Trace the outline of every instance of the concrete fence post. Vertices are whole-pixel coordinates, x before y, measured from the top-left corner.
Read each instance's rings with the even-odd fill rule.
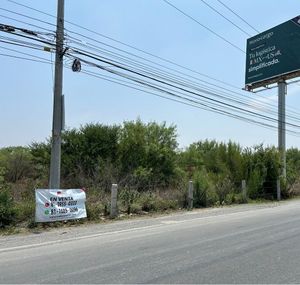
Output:
[[[116,184],[112,184],[111,193],[111,206],[110,217],[113,218],[117,217],[118,213],[117,204],[118,185]]]
[[[246,180],[242,180],[242,198],[245,203],[247,200],[247,193]]]
[[[277,179],[277,200],[280,201],[281,199],[281,190],[280,183],[280,179]]]
[[[188,208],[191,209],[193,208],[193,181],[189,181],[188,194]]]

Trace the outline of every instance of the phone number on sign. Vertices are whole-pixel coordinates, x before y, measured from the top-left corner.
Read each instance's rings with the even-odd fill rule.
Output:
[[[51,209],[51,215],[65,214],[70,213],[78,212],[78,208],[76,206],[75,208],[63,209]]]
[[[67,202],[66,201],[62,202],[57,202],[57,206],[60,207],[72,206],[76,206],[77,205],[77,201],[71,201]]]

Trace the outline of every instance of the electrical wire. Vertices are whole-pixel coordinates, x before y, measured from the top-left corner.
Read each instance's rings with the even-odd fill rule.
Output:
[[[127,71],[132,72],[137,75],[145,77],[149,79],[154,80],[154,78],[146,75],[139,72],[134,71],[123,66],[122,68],[119,64],[112,63],[106,60],[105,61],[100,59],[100,62],[101,61],[119,68],[121,68]],[[229,106],[237,109],[244,112],[249,112],[254,115],[255,113],[251,111],[243,109],[239,107],[235,106],[209,98],[210,97],[204,96],[202,95],[203,98],[214,101],[215,102],[224,104],[225,106]],[[178,89],[195,95],[197,94],[196,93],[178,86],[173,85],[169,83],[159,80],[155,79],[157,81],[159,82],[167,85],[174,88],[178,88]],[[94,56],[89,55],[85,53],[79,52],[81,51],[75,51],[83,55],[91,57],[94,59],[95,59],[99,60],[99,58],[97,58]],[[267,119],[271,119],[268,117],[263,115],[259,115]],[[293,124],[290,124],[290,125],[295,127],[297,125]],[[200,96],[198,93],[197,95]]]
[[[257,105],[256,101],[255,104]],[[35,17],[35,19],[36,19],[36,18]]]
[[[221,13],[215,8],[209,4],[204,0],[199,0],[212,10],[220,16],[230,23],[245,34],[250,37],[251,37],[251,34],[250,34],[239,26],[232,21]]]
[[[152,85],[151,87],[153,88],[157,88],[157,86]],[[177,88],[179,87],[177,85],[177,87],[170,85],[170,87]],[[182,91],[186,91],[186,92],[188,91],[183,89]],[[107,64],[111,64],[111,62],[109,63],[108,61]],[[140,74],[135,74],[138,75],[143,76]],[[32,40],[33,38],[28,37]],[[163,90],[160,91],[165,92],[166,90],[163,91]],[[143,83],[141,81],[138,83]],[[294,127],[299,127],[295,125]],[[131,72],[128,70],[127,70],[127,71]],[[162,83],[164,82],[159,82]],[[115,67],[117,67],[116,65]],[[118,68],[120,68],[119,66]],[[150,79],[149,77],[148,79]],[[168,90],[167,92],[169,92]],[[219,103],[221,103],[220,101]],[[123,67],[124,69],[124,66]],[[132,70],[131,71],[132,73]],[[156,80],[157,82],[157,79]]]
[[[55,36],[55,32],[51,30],[34,24],[23,21],[10,17],[0,14],[0,17],[10,20],[16,21],[16,22],[24,24],[30,26],[40,29],[47,31],[49,33],[45,33],[45,35],[51,35]]]
[[[220,94],[225,94],[231,101],[239,103],[244,103],[242,104],[249,107],[253,107],[253,105],[250,105],[248,100],[234,96],[228,92],[220,92],[220,90],[206,87],[208,86],[198,84],[189,80],[169,73],[165,73],[164,78],[167,78],[172,80],[176,79],[181,81],[176,82],[186,86],[188,85],[185,85],[189,83],[193,84],[193,88],[194,88],[199,91],[198,87],[203,88],[207,91],[212,91],[217,92]],[[142,67],[143,71],[148,70],[151,72],[155,72],[155,76],[156,75],[162,76],[162,70],[158,69],[152,69],[154,68],[149,69],[149,67],[144,65],[145,64],[134,64],[127,60],[130,58],[121,56],[122,55],[115,56],[115,53],[112,54],[110,51],[106,50],[103,52],[103,49],[95,48],[91,48],[94,50],[99,51],[103,53],[107,55],[110,55],[114,58],[118,58],[116,59],[122,60],[128,63],[132,66]],[[255,107],[264,107],[263,105],[263,104],[259,104],[259,102],[255,102]],[[299,116],[298,118],[293,116],[287,116],[293,120],[299,121]],[[270,113],[277,114],[277,108],[276,111],[266,110],[267,113]],[[81,43],[77,43],[82,46],[86,46],[87,45],[82,45]],[[268,104],[264,104],[266,107],[267,105]],[[199,90],[202,91],[204,90]]]
[[[178,99],[176,99],[168,97],[152,92],[147,91],[142,89],[130,86],[130,85],[119,82],[114,79],[107,79],[100,75],[86,71],[83,70],[82,73],[85,74],[89,75],[93,77],[98,78],[127,87],[136,90],[162,98],[185,105],[199,109],[205,110],[208,111],[236,119],[262,127],[276,132],[277,128],[278,127],[264,123],[240,116],[231,114],[232,113],[222,111],[215,108],[199,106],[197,102],[191,103],[194,101],[189,102],[185,102]],[[300,133],[286,129],[286,132],[291,135],[296,137],[300,137]],[[185,100],[185,98],[178,98]],[[170,91],[169,94],[173,94]],[[178,97],[177,95],[174,97]]]
[[[245,54],[246,53],[242,48],[238,47],[238,46],[227,39],[210,28],[206,26],[200,22],[195,18],[191,16],[182,10],[178,8],[178,7],[171,3],[167,0],[161,0],[163,1],[170,6],[188,18],[195,22],[202,27],[222,40],[236,49],[240,51]]]
[[[202,90],[201,89],[201,91],[202,91]]]
[[[198,80],[199,81],[204,82],[210,85],[214,86],[223,90],[229,91],[231,93],[238,94],[236,95],[240,96],[240,100],[241,100],[248,101],[243,98],[247,97],[246,94],[248,95],[248,93],[244,93],[244,94],[233,91],[219,86],[199,79],[200,78],[196,78],[192,77],[194,79]],[[277,106],[267,103],[262,99],[263,100],[253,100],[251,97],[251,103],[258,107],[263,106],[261,107],[269,105],[273,107],[272,108],[276,109],[275,113],[276,111],[277,113]],[[96,50],[101,52],[103,50],[107,52],[111,53],[113,52],[98,47],[94,45],[89,44],[85,44],[83,45],[77,38],[77,44],[82,45],[80,46],[85,46],[90,49]],[[298,112],[291,112],[289,113],[293,113],[297,115],[300,113]],[[293,119],[299,120],[298,119],[292,116],[289,116]],[[184,74],[184,76],[192,78],[191,77],[191,76]],[[120,56],[122,55],[118,54],[116,55]],[[73,39],[74,39],[74,37],[70,37]],[[161,72],[161,69],[157,69],[160,70]],[[127,57],[126,57],[127,59],[129,58]],[[204,87],[203,84],[202,87]],[[117,53],[112,53],[115,54]]]
[[[12,14],[14,14],[20,16],[25,17],[29,19],[44,23],[45,24],[49,25],[53,27],[56,27],[56,25],[52,23],[36,18],[31,16],[25,15],[24,14],[9,10],[10,9],[1,8],[0,6],[0,10],[8,12]]]
[[[256,32],[259,33],[261,32],[254,27],[248,22],[237,13],[227,5],[223,2],[221,0],[217,0],[218,2],[231,12],[246,24]]]
[[[0,46],[0,49],[4,49],[4,50],[16,52],[20,54],[29,56],[37,59],[44,60],[45,60],[45,58],[30,54],[29,53],[21,52],[17,50],[5,47]]]
[[[232,85],[233,84],[218,79],[211,76],[190,68],[177,63],[173,61],[156,55],[147,51],[146,51],[134,46],[108,36],[93,30],[85,27],[76,23],[69,21],[65,19],[65,22],[73,26],[101,37],[114,42],[116,43],[132,49],[144,54],[160,60],[167,63],[180,68],[214,81],[239,90],[242,89],[238,86]],[[30,10],[35,11],[42,14],[56,19],[56,16],[50,14],[40,10],[24,4],[11,0],[7,0],[7,1]],[[76,32],[66,29],[64,29],[68,32],[74,33]],[[80,35],[86,38],[87,38],[85,35],[78,33],[75,34]],[[95,39],[89,38],[90,40],[94,40]],[[26,17],[28,16],[24,15],[22,16]]]
[[[210,106],[207,106],[208,110],[214,111],[214,112],[235,118],[239,118],[247,122],[251,122],[253,124],[257,124],[266,128],[271,129],[276,129],[276,127],[261,122],[257,122],[254,120],[248,118],[244,118],[240,116],[234,115],[230,113],[218,110],[217,108],[214,108]],[[204,109],[194,104],[199,104],[199,102],[194,102],[190,100],[189,101],[194,103],[189,103],[178,101],[180,100],[175,100],[171,98],[167,98],[158,94],[153,94],[155,95],[169,100],[176,101],[179,103],[191,106],[202,109]],[[46,63],[51,64],[51,62],[47,61],[35,60],[22,57],[15,56],[4,54],[1,53],[0,55],[19,59],[30,60],[30,61]],[[299,136],[299,133],[293,131],[287,130],[287,132],[295,136]],[[176,94],[172,94],[171,92],[166,92],[172,95],[174,95],[178,97]],[[180,99],[186,100],[186,98],[182,98]],[[89,72],[83,71],[87,74]],[[144,92],[146,91],[144,90],[139,90]],[[150,92],[145,92],[148,93]]]
[[[275,121],[273,122],[278,122],[278,120],[274,118],[266,116],[267,115],[259,114],[254,112],[225,102],[219,100],[213,99],[205,95],[197,93],[187,89],[172,84],[168,82],[163,81],[141,73],[134,70],[131,70],[123,66],[121,66],[117,64],[109,62],[107,60],[99,58],[96,57],[85,53],[80,51],[74,51],[79,54],[107,64],[111,64],[113,66],[123,70],[145,78],[148,79],[152,80],[169,87],[174,88],[187,93],[198,96],[207,100],[224,105],[224,106],[232,108],[239,111],[248,113],[254,116],[258,116],[266,120]],[[79,59],[82,61],[90,64],[93,66],[109,72],[123,77],[129,78],[134,81],[144,84],[143,82],[134,78],[111,69],[91,62],[89,62],[81,58]],[[287,123],[289,125],[293,127],[300,128],[300,126],[295,124]]]
[[[34,59],[28,58],[17,56],[7,54],[1,53],[0,54],[2,56],[18,59],[25,60],[33,62],[44,63],[49,64],[50,62],[46,60],[43,61],[41,60]]]

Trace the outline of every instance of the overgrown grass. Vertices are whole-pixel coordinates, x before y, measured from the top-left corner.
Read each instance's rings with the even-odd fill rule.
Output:
[[[162,212],[187,208],[187,189],[166,189],[142,192],[124,187],[119,189],[118,194],[118,210],[120,215],[143,215],[147,213],[151,213]],[[16,195],[16,184],[13,189],[9,188],[0,192],[0,213],[1,227],[6,228],[6,232],[14,232],[11,226],[27,228],[32,230],[39,229],[45,229],[67,225],[80,225],[86,220],[48,223],[42,225],[35,222],[35,208],[34,191],[27,188],[20,188],[18,195]],[[220,206],[245,203],[265,202],[268,199],[249,199],[245,201],[242,193],[236,193],[231,189],[227,189],[231,184],[227,182],[219,185],[216,191],[216,186],[211,183],[205,185],[203,176],[199,175],[195,177],[194,188],[194,207],[199,208]],[[86,188],[87,200],[86,204],[87,210],[87,222],[101,222],[109,219],[110,211],[110,193],[105,191],[99,187]],[[225,190],[221,189],[225,186]]]

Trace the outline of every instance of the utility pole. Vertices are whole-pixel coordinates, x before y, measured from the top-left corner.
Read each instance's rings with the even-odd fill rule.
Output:
[[[63,65],[64,43],[64,0],[58,0],[57,9],[57,19],[56,42],[55,74],[54,92],[53,113],[52,136],[51,160],[50,164],[50,168],[49,189],[60,189],[60,177],[61,155],[61,143],[62,121],[62,96],[63,74]]]
[[[285,81],[281,79],[278,83],[278,147],[280,154],[282,167],[281,170],[281,174],[284,180],[285,178],[286,180],[286,125],[285,102],[286,102],[285,98],[287,90],[287,85]]]

